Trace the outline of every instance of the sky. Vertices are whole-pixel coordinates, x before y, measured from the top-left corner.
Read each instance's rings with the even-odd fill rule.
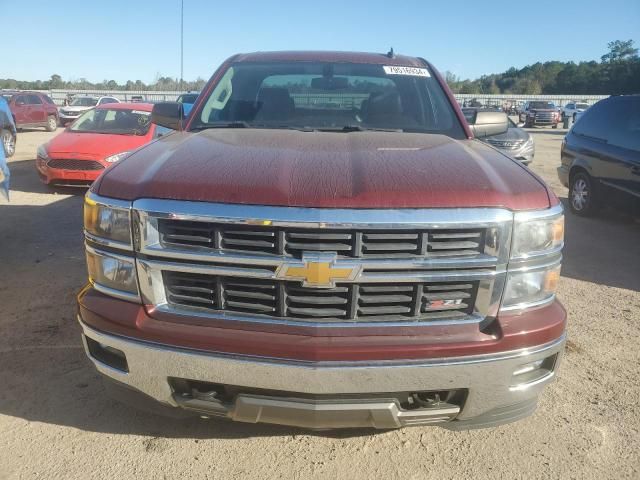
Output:
[[[462,78],[476,78],[483,74],[500,73],[512,66],[520,68],[538,61],[598,60],[606,52],[608,41],[633,39],[640,48],[640,0],[598,0],[474,1],[386,0],[246,1],[184,0],[184,79],[209,78],[219,64],[234,53],[270,50],[337,50],[387,52],[391,46],[398,53],[427,58],[442,72],[449,70]],[[120,83],[138,79],[150,84],[157,76],[180,77],[180,0],[35,1],[0,0],[0,33],[4,38],[15,39],[15,43],[4,43],[0,69],[0,77],[22,80],[47,80],[54,72],[66,80],[85,78],[93,83],[113,79]]]

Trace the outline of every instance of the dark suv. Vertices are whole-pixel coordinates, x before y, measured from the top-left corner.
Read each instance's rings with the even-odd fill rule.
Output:
[[[610,97],[599,102],[585,112],[564,139],[561,150],[561,165],[558,169],[558,174],[562,183],[569,188],[569,204],[572,211],[577,214],[586,216],[594,213],[599,206],[606,202],[639,212],[640,203],[640,95]]]
[[[59,114],[56,106],[50,97],[40,92],[18,91],[12,92],[1,92],[2,96],[7,100],[17,128],[32,128],[43,127],[48,131],[54,131],[57,127]]]

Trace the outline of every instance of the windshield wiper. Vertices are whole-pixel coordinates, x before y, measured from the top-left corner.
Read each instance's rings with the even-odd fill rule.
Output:
[[[192,131],[196,131],[203,130],[211,128],[251,128],[250,124],[244,121],[235,121],[231,122],[223,123],[197,125],[197,126],[191,128]]]
[[[343,132],[347,133],[352,132],[373,131],[388,132],[403,132],[403,129],[383,128],[365,127],[357,125],[347,125],[340,127],[325,127],[315,128],[319,131],[334,132]]]

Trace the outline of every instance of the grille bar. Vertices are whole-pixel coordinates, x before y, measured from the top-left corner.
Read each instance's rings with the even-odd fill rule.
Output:
[[[486,230],[482,228],[466,229],[428,230],[378,230],[374,231],[360,230],[291,229],[260,226],[248,226],[226,225],[221,223],[190,221],[170,219],[158,219],[158,228],[162,244],[172,248],[181,247],[202,247],[216,251],[244,252],[281,255],[300,259],[304,252],[332,252],[341,257],[403,257],[469,256],[484,253]]]
[[[478,281],[461,283],[457,282],[440,283],[424,282],[403,285],[391,284],[338,284],[335,288],[319,289],[302,287],[298,282],[243,279],[239,281],[229,277],[204,274],[164,271],[163,277],[168,303],[178,306],[204,308],[210,310],[263,315],[273,317],[283,317],[304,322],[375,321],[408,321],[437,320],[451,317],[462,318],[468,317],[474,313],[475,298],[478,290]],[[215,290],[221,288],[220,301]]]

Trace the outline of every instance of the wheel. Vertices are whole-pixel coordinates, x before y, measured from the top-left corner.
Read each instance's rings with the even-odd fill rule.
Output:
[[[558,128],[558,124],[556,123],[557,124],[553,124],[552,127],[554,129]]]
[[[55,131],[57,128],[57,120],[55,116],[51,115],[49,115],[47,120],[46,131],[51,132]]]
[[[571,177],[569,192],[569,203],[571,211],[576,214],[582,216],[590,216],[594,214],[597,209],[598,201],[594,186],[593,179],[585,172],[579,172]]]
[[[16,138],[10,130],[4,129],[0,131],[0,139],[4,148],[5,153],[6,157],[10,157],[14,155],[15,152]]]
[[[576,116],[577,116],[574,112],[573,117],[573,122],[574,124],[576,120]]]

